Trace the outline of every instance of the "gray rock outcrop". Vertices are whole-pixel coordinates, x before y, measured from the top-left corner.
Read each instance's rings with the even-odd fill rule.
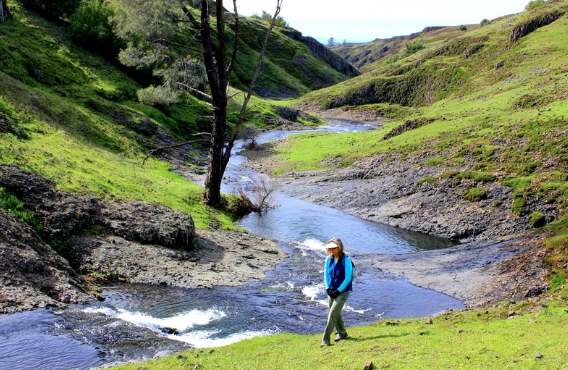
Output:
[[[52,306],[56,307],[69,303],[83,303],[93,299],[93,296],[85,291],[86,283],[74,273],[67,261],[58,255],[47,245],[43,242],[30,226],[0,209],[0,313],[12,313],[18,311]]]

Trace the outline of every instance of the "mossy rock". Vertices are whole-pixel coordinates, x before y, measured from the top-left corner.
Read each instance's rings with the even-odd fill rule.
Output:
[[[531,224],[536,228],[540,228],[546,224],[546,220],[544,215],[543,213],[539,211],[535,211],[529,215],[530,221],[531,219]]]

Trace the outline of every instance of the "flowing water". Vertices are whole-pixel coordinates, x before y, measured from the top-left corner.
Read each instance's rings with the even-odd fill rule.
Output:
[[[387,317],[411,317],[431,315],[450,309],[464,308],[461,302],[448,296],[414,286],[372,264],[369,259],[376,254],[409,253],[423,250],[444,248],[454,245],[449,241],[362,220],[339,211],[278,194],[276,202],[280,206],[262,215],[250,214],[238,224],[255,235],[276,239],[289,256],[262,280],[239,287],[220,287],[213,289],[183,289],[164,286],[132,285],[109,286],[104,291],[106,302],[87,306],[74,306],[62,311],[42,310],[0,316],[0,369],[86,369],[118,361],[146,359],[188,347],[212,347],[225,345],[245,338],[282,332],[303,333],[320,333],[325,325],[327,303],[322,281],[325,240],[338,236],[343,240],[347,252],[355,260],[357,275],[352,293],[344,310],[344,319],[347,326],[367,324]],[[235,191],[236,187],[250,188],[255,173],[241,166],[245,159],[236,154],[228,167],[223,192]],[[366,130],[373,126],[337,125],[326,127],[328,131],[343,132]],[[282,138],[290,133],[268,133],[259,138],[261,142]]]

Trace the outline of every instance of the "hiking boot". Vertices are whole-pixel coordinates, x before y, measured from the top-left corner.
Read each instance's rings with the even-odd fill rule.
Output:
[[[342,335],[338,334],[334,340],[336,342],[340,341],[347,338],[349,336],[346,334]]]
[[[321,342],[320,347],[323,347],[330,346],[330,343],[326,343],[325,341],[322,341],[322,344]]]

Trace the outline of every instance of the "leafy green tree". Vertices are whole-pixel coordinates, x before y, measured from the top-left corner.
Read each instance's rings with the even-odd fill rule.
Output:
[[[100,52],[108,52],[105,48],[112,48],[113,40],[113,32],[110,20],[113,14],[113,10],[108,4],[99,2],[101,0],[91,0],[81,4],[81,6],[73,13],[69,19],[71,35],[78,42],[86,46],[93,47]]]
[[[252,18],[254,18],[262,20],[266,22],[271,23],[273,18],[273,16],[269,13],[263,10],[261,15],[256,14],[256,13],[252,15]],[[276,26],[283,27],[289,27],[289,25],[287,22],[283,17],[278,15],[275,19],[274,23]]]
[[[328,40],[327,45],[328,47],[332,47],[335,46],[335,42],[334,37],[332,37]]]
[[[80,4],[81,0],[22,0],[22,4],[27,8],[39,14],[48,19],[53,20],[58,20],[62,18],[67,18],[77,9]]]
[[[213,112],[209,158],[209,164],[205,185],[204,197],[208,205],[217,208],[221,207],[221,183],[234,143],[243,120],[247,104],[250,99],[255,82],[258,77],[269,36],[279,14],[282,0],[277,0],[277,8],[266,34],[258,65],[246,96],[236,125],[228,141],[226,141],[229,76],[233,68],[237,53],[239,28],[239,16],[237,10],[237,0],[233,0],[234,17],[230,17],[226,12],[222,0],[211,2],[207,0],[164,0],[160,1],[142,0],[115,0],[115,15],[112,19],[117,35],[128,42],[128,47],[119,53],[119,60],[126,65],[138,68],[151,68],[156,76],[163,82],[161,86],[151,86],[138,94],[142,101],[165,104],[176,102],[183,91],[189,91],[205,97],[211,101]],[[234,22],[232,39],[228,33],[226,24],[228,18]],[[201,88],[206,83],[208,88],[205,92]],[[199,49],[194,41],[198,39]]]

